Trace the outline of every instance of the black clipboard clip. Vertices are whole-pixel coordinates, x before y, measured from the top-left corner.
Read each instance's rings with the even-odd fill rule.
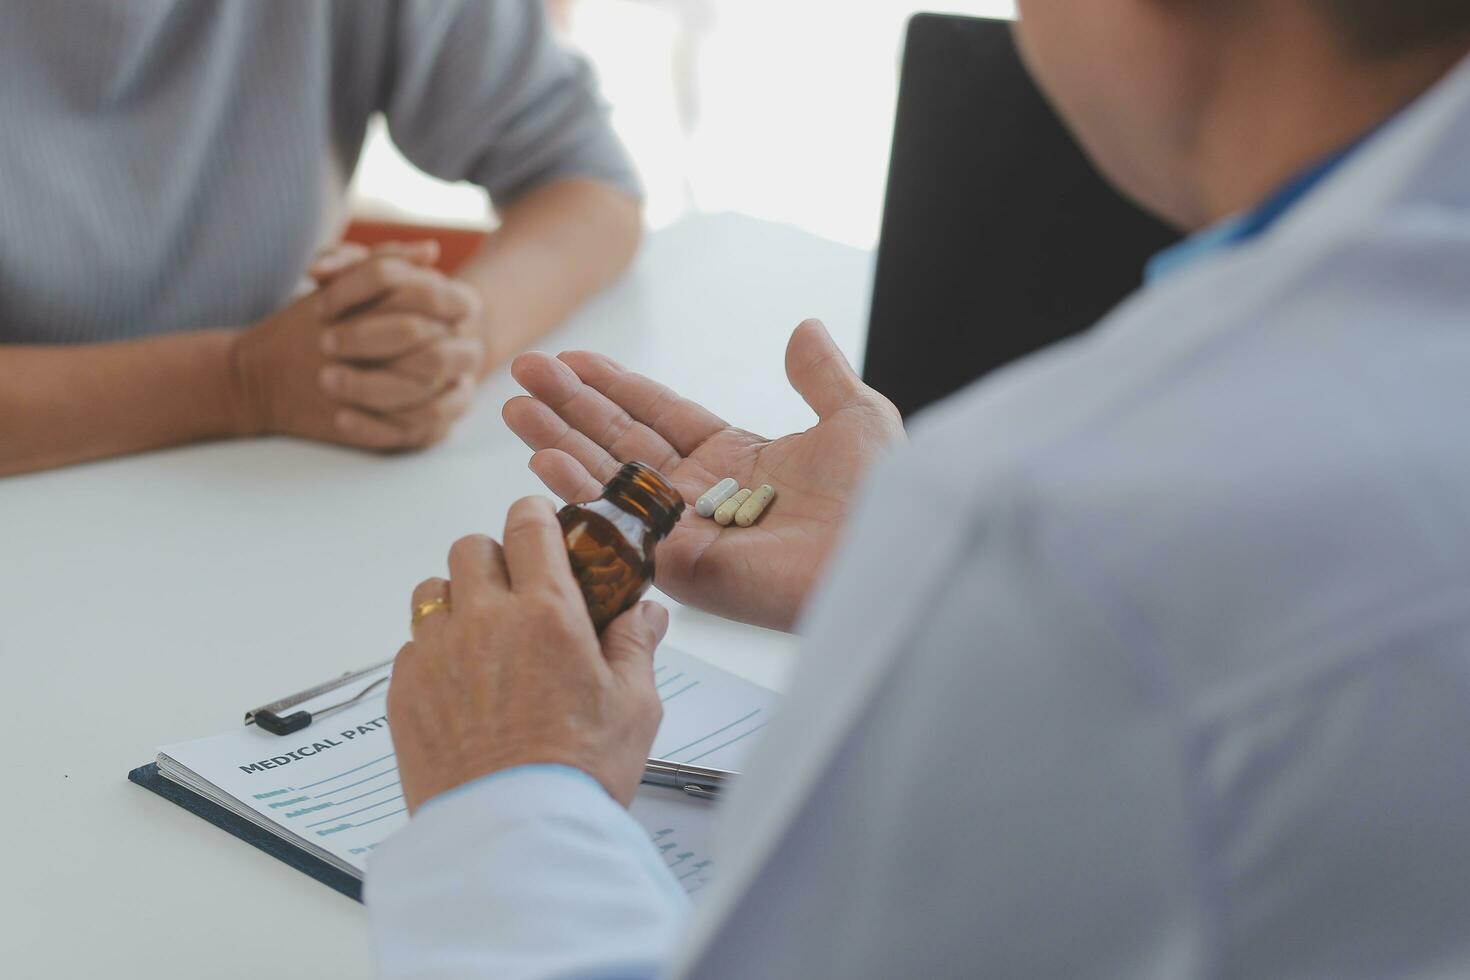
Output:
[[[389,681],[392,674],[386,674],[371,681],[344,700],[313,711],[298,710],[288,714],[282,714],[290,709],[336,690],[353,686],[369,676],[391,666],[395,660],[390,659],[357,671],[348,672],[334,679],[246,712],[243,723],[248,726],[253,724],[266,731],[279,736],[295,733],[307,727],[315,720],[352,706]]]

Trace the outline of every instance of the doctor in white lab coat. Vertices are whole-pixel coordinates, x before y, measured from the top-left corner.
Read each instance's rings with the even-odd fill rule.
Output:
[[[923,419],[906,446],[893,408],[859,381],[816,323],[793,334],[786,372],[821,420],[814,428],[770,443],[593,354],[526,355],[514,370],[531,395],[506,405],[507,422],[537,451],[532,467],[560,497],[587,499],[622,459],[641,458],[672,475],[688,499],[725,474],[778,487],[777,503],[758,528],[722,530],[690,513],[660,550],[660,586],[678,600],[804,634],[807,651],[790,696],[724,811],[719,883],[695,913],[626,810],[659,716],[649,666],[667,614],[644,603],[596,637],[579,602],[549,500],[518,502],[500,542],[468,537],[450,551],[450,579],[424,582],[414,601],[450,594],[453,609],[429,615],[401,655],[388,707],[412,822],[374,856],[366,896],[384,977],[657,977],[1470,977],[1470,61],[1470,6],[1433,0],[1022,0],[1023,40],[1031,66],[1102,168],[1132,196],[1201,234],[1154,265],[1149,286],[1095,330],[959,395]]]

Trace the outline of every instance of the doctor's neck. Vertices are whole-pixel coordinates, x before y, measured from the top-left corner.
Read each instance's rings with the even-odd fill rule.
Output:
[[[1322,25],[1280,23],[1241,30],[1238,43],[1227,46],[1214,66],[1212,83],[1202,86],[1191,137],[1183,143],[1183,169],[1192,179],[1190,226],[1201,227],[1254,208],[1294,176],[1366,135],[1433,87],[1470,53],[1466,39],[1399,52],[1362,51]],[[1277,10],[1302,10],[1298,5],[1281,5]]]

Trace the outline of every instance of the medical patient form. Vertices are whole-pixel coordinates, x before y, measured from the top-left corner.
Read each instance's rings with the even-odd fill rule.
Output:
[[[252,727],[162,748],[157,755],[158,775],[360,882],[372,851],[408,820],[384,708],[386,687],[348,711],[337,713],[289,736],[277,736]],[[666,711],[651,753],[655,757],[712,768],[738,771],[779,696],[684,653],[666,647],[656,656],[655,681]],[[643,786],[631,809],[682,887],[695,899],[717,871],[706,848],[715,804],[670,788]]]

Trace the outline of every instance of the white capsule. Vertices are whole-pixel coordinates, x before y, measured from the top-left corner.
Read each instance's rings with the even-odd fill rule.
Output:
[[[733,478],[725,478],[713,486],[697,500],[695,508],[697,515],[704,517],[710,517],[720,505],[736,494],[739,488],[738,482]]]

